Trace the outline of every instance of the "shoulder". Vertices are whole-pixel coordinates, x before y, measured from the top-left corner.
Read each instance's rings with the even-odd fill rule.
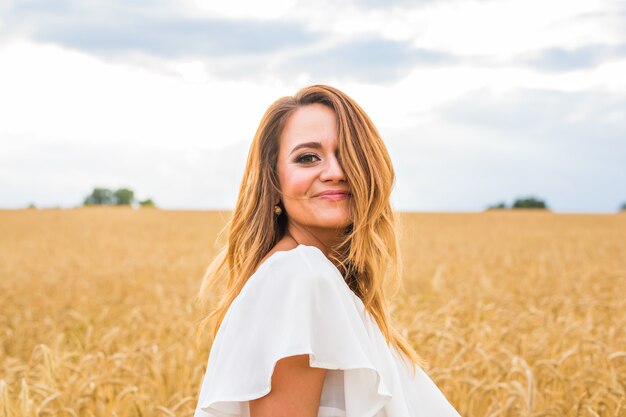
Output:
[[[300,246],[295,242],[284,239],[282,239],[260,260],[258,265],[256,269],[276,253],[281,252],[286,252],[294,249]]]
[[[319,305],[338,301],[337,297],[342,297],[346,296],[345,283],[339,272],[318,247],[299,245],[297,247],[286,251],[277,251],[268,257],[249,278],[228,310],[243,311],[246,316],[266,315],[273,311],[276,316],[286,315],[291,316],[315,309]]]
[[[287,250],[279,250],[269,253],[264,259],[249,280],[249,285],[273,285],[271,284],[305,286],[333,281],[338,277],[334,276],[339,273],[335,267],[319,248],[302,244]]]

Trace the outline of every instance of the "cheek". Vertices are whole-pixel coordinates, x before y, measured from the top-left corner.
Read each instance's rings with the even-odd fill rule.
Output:
[[[281,179],[282,185],[282,189],[283,193],[287,195],[287,197],[302,197],[307,195],[310,189],[311,183],[310,177],[301,171],[297,170],[287,170],[284,175]]]

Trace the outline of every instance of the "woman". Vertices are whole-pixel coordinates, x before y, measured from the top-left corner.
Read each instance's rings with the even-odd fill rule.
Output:
[[[274,102],[267,110],[253,139],[229,232],[228,243],[208,269],[199,295],[208,303],[209,288],[221,280],[227,286],[221,300],[201,324],[212,323],[213,342],[196,409],[195,417],[224,416],[278,417],[282,416],[411,417],[459,416],[422,369],[423,361],[389,321],[383,285],[387,279],[397,284],[400,279],[400,265],[394,215],[389,200],[394,178],[390,157],[377,130],[365,112],[343,92],[325,85],[313,85]]]

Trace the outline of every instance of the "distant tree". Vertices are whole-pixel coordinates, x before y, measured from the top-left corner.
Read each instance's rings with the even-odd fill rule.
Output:
[[[544,201],[537,199],[533,197],[524,198],[516,199],[511,208],[532,208],[547,209],[547,205]]]
[[[505,209],[507,208],[505,203],[503,202],[501,202],[494,205],[488,206],[487,208],[488,210],[493,209]]]
[[[114,194],[110,189],[104,188],[94,188],[91,194],[87,196],[84,200],[84,205],[112,205],[116,203],[116,200]]]
[[[114,191],[107,188],[98,188],[93,189],[92,193],[84,199],[84,205],[130,205],[135,202],[134,193],[132,190],[125,188],[118,189]]]
[[[35,204],[34,203],[30,203],[27,207],[29,209],[35,209],[37,208]]]
[[[129,189],[124,188],[116,190],[113,194],[115,199],[115,204],[118,205],[130,205],[133,203],[134,199],[134,192]]]
[[[622,203],[621,207],[621,211],[626,211],[626,202]]]
[[[139,201],[139,205],[142,207],[155,207],[155,204],[152,199],[144,199],[146,200]]]

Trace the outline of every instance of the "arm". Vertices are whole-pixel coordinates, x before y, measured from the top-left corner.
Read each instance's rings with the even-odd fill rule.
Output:
[[[266,396],[249,401],[251,417],[316,417],[318,412],[319,404],[324,380],[327,370],[323,368],[314,368],[309,366],[309,354],[283,358],[277,362],[271,380],[271,390]]]

